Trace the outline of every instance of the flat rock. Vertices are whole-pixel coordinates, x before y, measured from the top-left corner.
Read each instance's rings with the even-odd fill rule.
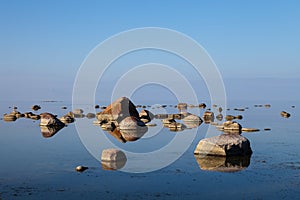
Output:
[[[240,135],[236,134],[223,134],[221,135],[209,138],[202,139],[198,144],[194,152],[194,154],[206,155],[221,156],[238,156],[251,155],[252,153],[249,140],[246,138]]]

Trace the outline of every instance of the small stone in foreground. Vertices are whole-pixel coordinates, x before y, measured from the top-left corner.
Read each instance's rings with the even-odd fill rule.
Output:
[[[88,167],[82,166],[78,166],[74,169],[77,170],[75,171],[82,172],[88,169]]]

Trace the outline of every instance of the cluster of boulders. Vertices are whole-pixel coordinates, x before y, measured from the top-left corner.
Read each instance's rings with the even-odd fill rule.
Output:
[[[255,128],[243,128],[240,124],[233,120],[239,120],[244,119],[242,115],[232,116],[234,115],[225,115],[225,123],[213,122],[216,119],[221,122],[224,118],[222,113],[223,109],[214,104],[212,107],[216,114],[207,108],[201,118],[194,114],[187,112],[188,108],[192,108],[196,107],[206,109],[206,104],[202,103],[198,105],[194,105],[185,103],[179,103],[173,107],[178,108],[178,113],[170,114],[154,114],[145,108],[151,106],[138,105],[134,105],[132,101],[126,97],[121,97],[107,106],[94,105],[96,109],[102,109],[102,111],[95,114],[91,113],[84,114],[83,109],[75,109],[67,113],[59,118],[55,115],[46,112],[39,114],[35,114],[31,112],[20,113],[15,106],[12,112],[3,116],[4,121],[14,121],[20,118],[27,118],[40,121],[41,132],[44,137],[51,137],[55,134],[67,124],[74,122],[76,118],[81,118],[85,117],[89,119],[96,118],[95,124],[100,125],[100,127],[121,142],[135,141],[141,138],[148,131],[148,127],[157,125],[150,122],[154,119],[160,119],[164,127],[166,127],[171,131],[180,131],[187,129],[195,128],[201,125],[204,120],[205,124],[215,125],[218,130],[223,131],[221,135],[209,138],[202,139],[198,144],[194,152],[197,161],[200,167],[205,170],[228,171],[238,171],[248,166],[250,162],[250,157],[252,153],[249,140],[240,134],[243,132],[254,132],[260,130]],[[102,151],[101,160],[103,169],[117,170],[123,167],[127,160],[125,153],[117,149],[106,149]],[[288,118],[292,115],[284,110],[280,113],[282,117]],[[89,168],[82,166],[77,166],[76,171],[82,172]],[[36,111],[42,108],[38,105],[33,105],[32,110]],[[234,111],[244,111],[249,108],[235,108]],[[270,109],[270,103],[263,106]],[[255,107],[264,107],[261,105],[255,105]],[[168,105],[163,105],[159,106],[164,108]],[[136,108],[143,109],[139,112]],[[263,130],[271,130],[269,127]],[[62,109],[67,109],[67,107],[62,107]]]
[[[26,118],[34,120],[38,120],[40,119],[40,115],[35,114],[31,112],[27,112],[23,113],[20,112],[15,109],[13,109],[13,111],[8,114],[4,114],[3,118],[5,122],[6,121],[15,121],[20,118]]]

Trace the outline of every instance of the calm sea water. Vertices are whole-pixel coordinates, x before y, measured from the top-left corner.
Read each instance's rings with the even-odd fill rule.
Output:
[[[300,193],[300,149],[299,108],[296,102],[280,102],[228,102],[230,110],[226,114],[240,114],[245,117],[238,122],[244,127],[260,128],[260,132],[242,134],[250,140],[253,153],[250,159],[250,165],[242,170],[233,173],[205,170],[201,169],[193,153],[199,141],[205,137],[209,125],[203,123],[199,128],[195,138],[186,152],[177,160],[169,166],[150,173],[128,173],[120,171],[108,170],[103,169],[101,163],[90,154],[81,141],[74,124],[70,124],[48,139],[42,136],[38,121],[34,121],[27,119],[20,119],[14,122],[5,122],[0,119],[0,155],[1,159],[0,170],[0,199],[115,199],[215,199],[219,198],[244,199],[299,199]],[[43,108],[37,112],[50,112],[61,116],[71,109],[71,102],[1,102],[0,110],[1,114],[10,112],[9,106],[17,105],[20,112],[30,111],[31,104],[39,104]],[[116,144],[133,151],[151,150],[143,140],[121,144],[108,134],[99,130],[98,134],[106,134]],[[176,134],[188,134],[188,132],[171,132],[167,129],[163,129],[159,134],[163,135],[153,148],[158,148],[162,146]],[[89,166],[89,169],[82,173],[76,172],[75,167],[79,165]],[[291,117],[287,119],[280,117],[281,110],[285,110],[291,113]],[[254,107],[254,104],[264,104],[270,103],[272,108]],[[234,111],[231,109],[249,107],[245,112]],[[167,107],[168,112],[175,112],[175,108]],[[62,110],[61,106],[67,106],[69,110]],[[271,128],[271,131],[264,131],[263,128]],[[90,120],[90,126],[94,126],[92,120]],[[193,108],[188,112],[196,112]],[[144,102],[134,102],[139,105]],[[201,116],[205,110],[200,110]],[[159,157],[156,162],[160,162]]]

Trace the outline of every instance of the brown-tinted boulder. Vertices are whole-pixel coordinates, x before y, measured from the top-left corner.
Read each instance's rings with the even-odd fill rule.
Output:
[[[126,118],[127,117],[131,116],[136,118],[138,119],[139,118],[139,114],[137,110],[136,111],[136,106],[126,97],[121,97],[112,103],[101,112],[99,113],[97,113],[97,119],[101,121],[104,120],[110,121],[113,120],[119,122]]]
[[[209,138],[202,139],[198,144],[194,152],[194,154],[218,156],[240,156],[251,155],[252,153],[249,140],[246,138],[240,135],[236,134],[221,134],[221,135]]]

